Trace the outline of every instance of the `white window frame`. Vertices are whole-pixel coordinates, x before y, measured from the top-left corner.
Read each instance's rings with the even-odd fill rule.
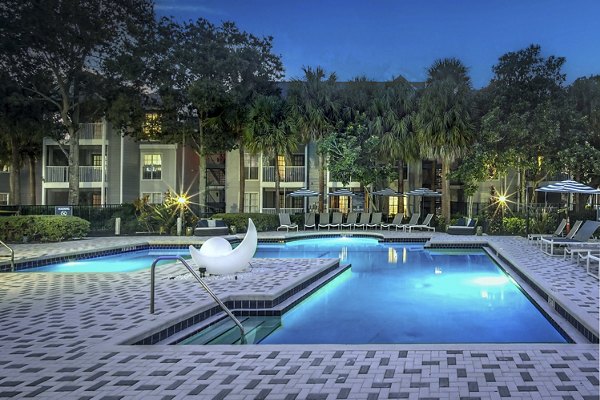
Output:
[[[247,192],[245,193],[244,194],[244,208],[243,212],[246,213],[258,213],[260,210],[260,196],[259,192]],[[253,203],[253,197],[255,201]]]
[[[164,193],[162,192],[142,192],[141,194],[141,198],[148,196],[148,204],[162,204],[164,200]],[[158,197],[159,201],[156,201]]]
[[[9,193],[0,193],[0,205],[9,205],[9,201],[10,197]]]
[[[163,153],[142,153],[141,156],[141,181],[162,181],[163,171]],[[160,165],[160,178],[154,178],[155,171],[152,172],[152,178],[144,178],[144,168],[148,165]],[[152,164],[145,164],[145,157],[158,157],[160,161],[160,164],[154,164],[154,159],[151,160]]]

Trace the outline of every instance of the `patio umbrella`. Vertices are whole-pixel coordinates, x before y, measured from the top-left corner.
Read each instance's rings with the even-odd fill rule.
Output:
[[[421,197],[440,197],[443,195],[440,193],[432,190],[428,188],[418,188],[420,189],[415,189],[404,194],[408,196]],[[424,204],[422,200],[421,202],[421,212],[423,215],[424,211]]]
[[[328,192],[328,196],[337,197],[345,196],[350,197],[350,199],[356,195],[348,189],[344,188],[340,189],[337,189],[339,190],[329,193]],[[351,209],[351,202],[349,202],[349,209]]]
[[[549,193],[558,193],[579,194],[596,195],[600,194],[600,190],[581,183],[574,180],[566,180],[546,185],[536,189],[536,191],[540,192]],[[567,201],[567,210],[569,207],[569,201]]]
[[[286,196],[293,197],[300,197],[305,198],[304,203],[304,210],[306,213],[307,207],[307,203],[306,198],[311,197],[317,197],[320,195],[319,193],[309,189],[305,188],[302,188],[290,193]]]
[[[336,191],[329,193],[328,192],[328,196],[348,196],[352,197],[356,195],[348,189],[344,188],[343,188]]]
[[[400,192],[397,192],[392,189],[388,187],[384,189],[370,193],[374,196],[387,197],[401,197],[405,196]],[[380,208],[381,210],[381,204],[379,204]]]

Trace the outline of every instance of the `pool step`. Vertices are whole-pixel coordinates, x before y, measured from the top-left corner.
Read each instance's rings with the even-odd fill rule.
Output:
[[[240,333],[239,328],[229,319],[225,319],[203,330],[197,334],[185,340],[181,344],[240,344]],[[259,342],[280,326],[280,317],[238,317],[246,332],[246,344],[255,344]]]

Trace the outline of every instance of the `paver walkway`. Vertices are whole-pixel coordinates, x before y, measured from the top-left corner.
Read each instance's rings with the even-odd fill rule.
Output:
[[[211,304],[206,295],[185,279],[169,279],[184,272],[176,266],[159,267],[157,283],[157,314],[148,314],[149,277],[147,271],[123,274],[0,274],[0,398],[81,399],[157,399],[188,398],[211,399],[388,399],[392,398],[431,399],[482,398],[599,399],[599,347],[595,344],[378,345],[192,346],[132,346],[115,344],[125,337]],[[430,242],[487,241],[524,272],[565,301],[591,324],[598,325],[598,281],[559,259],[545,256],[518,237],[452,237],[436,233]],[[257,260],[254,272],[241,275],[239,279],[210,279],[211,288],[225,297],[239,293],[276,293],[330,265],[336,261],[326,260]],[[17,254],[32,258],[147,242],[189,240],[185,238],[99,238],[61,244],[16,246]],[[262,236],[277,238],[286,235],[270,233]]]

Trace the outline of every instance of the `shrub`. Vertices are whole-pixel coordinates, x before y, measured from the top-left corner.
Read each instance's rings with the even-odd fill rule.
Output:
[[[239,213],[235,214],[229,213],[222,213],[218,214],[214,214],[211,218],[217,219],[221,219],[231,228],[235,227],[235,228],[238,233],[242,232],[246,232],[247,228],[248,218],[252,219],[256,227],[257,231],[264,231],[275,230],[279,225],[279,220],[277,215],[273,214],[247,213]]]
[[[83,237],[89,233],[91,223],[78,217],[68,216],[42,215],[30,215],[28,216],[15,216],[5,217],[0,220],[0,239],[11,242],[20,242],[26,237],[32,240],[45,242],[66,240]]]
[[[509,234],[516,235],[524,235],[526,231],[526,219],[519,217],[505,217],[503,220],[504,228],[504,232]]]

